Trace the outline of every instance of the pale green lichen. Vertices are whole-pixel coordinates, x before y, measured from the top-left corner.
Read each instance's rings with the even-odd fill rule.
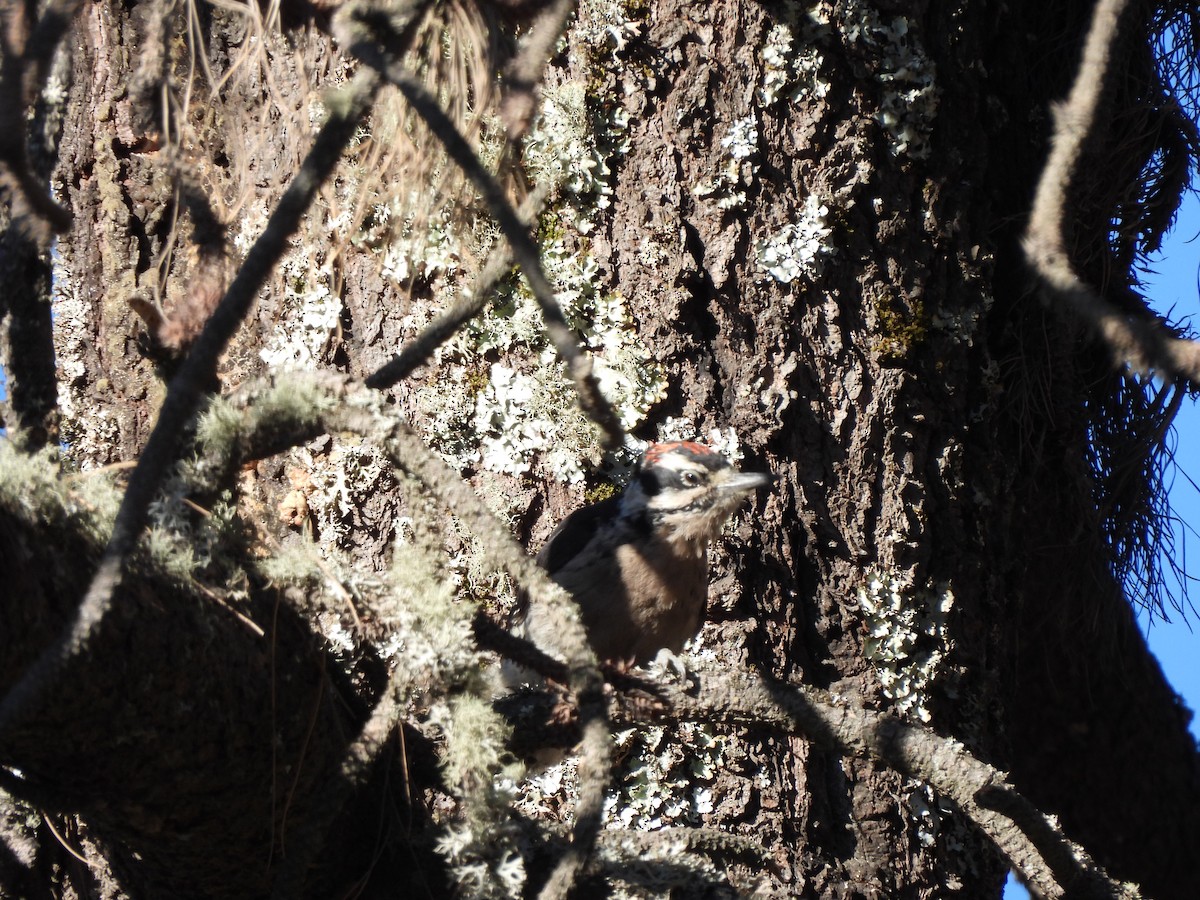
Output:
[[[670,825],[696,825],[715,810],[713,790],[718,776],[730,763],[728,739],[708,723],[681,723],[671,726],[646,726],[623,730],[614,736],[622,763],[605,800],[605,828],[651,831]],[[572,808],[577,799],[577,758],[572,756],[526,779],[520,785],[515,807],[524,814],[536,818],[561,816],[563,808]],[[652,678],[666,678],[668,667],[656,661],[648,670]],[[701,648],[697,659],[714,657]]]
[[[587,106],[586,85],[568,80],[560,85],[544,88],[540,110],[523,147],[523,158],[527,172],[534,182],[554,186],[575,197],[587,200],[585,204],[573,203],[569,208],[577,223],[590,230],[590,208],[603,209],[609,205],[612,189],[609,181],[612,175],[607,158],[598,145],[594,118]]]
[[[833,229],[828,223],[829,209],[812,193],[806,197],[804,207],[796,221],[787,224],[769,236],[756,242],[755,253],[759,270],[780,283],[788,284],[802,277],[812,281],[820,275],[827,259],[836,255],[836,248],[829,241]]]
[[[420,226],[415,210],[420,206],[415,196],[404,201],[394,196],[373,207],[352,240],[355,244],[371,250],[379,256],[381,274],[394,283],[404,285],[418,278],[429,279],[438,274],[452,274],[458,270],[463,257],[462,238],[445,212],[429,216],[422,214]],[[396,218],[402,216],[404,221],[397,223]]]
[[[823,99],[831,89],[831,83],[820,76],[824,60],[816,45],[829,31],[829,20],[814,9],[802,16],[797,13],[794,5],[789,5],[785,19],[772,26],[762,49],[763,69],[763,80],[758,92],[759,98],[764,105],[771,106],[782,98],[794,104],[810,98]]]
[[[948,585],[927,589],[915,589],[903,580],[889,573],[872,570],[868,572],[865,584],[858,589],[857,596],[866,629],[863,645],[864,656],[874,667],[880,682],[883,695],[892,701],[894,709],[902,715],[911,715],[924,723],[930,720],[929,691],[941,669],[942,660],[952,645],[947,628],[947,616],[953,604],[953,595]]]
[[[196,552],[191,528],[181,526],[179,519],[172,518],[167,525],[153,525],[147,529],[144,539],[144,545],[151,558],[155,560],[163,573],[175,581],[186,583],[195,575],[202,564]],[[152,508],[150,512],[152,519],[163,511],[161,506],[157,509]]]
[[[282,377],[255,398],[252,404],[234,402],[229,398],[215,396],[198,418],[196,430],[196,441],[209,465],[219,465],[234,453],[238,443],[245,440],[252,429],[256,432],[261,443],[264,436],[274,434],[289,435],[317,427],[321,414],[335,406],[336,400],[313,380],[305,377]]]
[[[401,537],[396,542],[389,576],[390,596],[386,609],[388,630],[400,636],[402,645],[394,661],[407,671],[408,681],[437,685],[439,690],[451,690],[462,686],[479,674],[481,662],[471,635],[470,623],[471,607],[456,601],[453,591],[442,576],[442,560],[432,560],[433,551]]]
[[[87,475],[64,482],[60,475],[58,449],[48,448],[32,454],[21,452],[10,440],[0,439],[0,504],[28,522],[77,531],[92,543],[101,546],[107,541],[121,498],[121,493],[107,475]]]
[[[18,451],[8,440],[0,440],[0,505],[35,526],[44,526],[66,534],[77,534],[99,551],[107,542],[123,495],[107,475],[87,473],[64,478],[60,474],[57,449],[48,449],[32,455]],[[216,556],[215,547],[223,541],[234,515],[224,502],[199,521],[183,507],[184,482],[175,473],[149,507],[149,526],[138,547],[139,565],[149,565],[158,576],[181,582],[189,581]]]
[[[401,531],[388,581],[387,601],[379,605],[381,621],[391,636],[383,655],[393,670],[402,697],[410,698],[415,709],[426,709],[426,726],[442,735],[441,762],[445,783],[459,802],[453,815],[445,821],[435,849],[447,859],[451,873],[464,896],[519,898],[525,884],[524,864],[517,846],[517,832],[507,813],[520,767],[505,753],[510,728],[484,695],[488,685],[484,663],[471,636],[470,620],[475,606],[457,601],[453,588],[444,577],[444,553],[430,547],[430,536],[417,531]]]
[[[656,726],[622,732],[615,737],[625,761],[615,788],[606,799],[605,810],[606,827],[652,831],[668,825],[695,825],[714,810],[712,788],[717,775],[726,762],[726,739],[707,724],[682,723],[671,728]]]
[[[541,313],[523,280],[502,289],[494,305],[438,353],[438,363],[448,367],[451,377],[422,389],[415,396],[424,435],[446,460],[462,470],[479,464],[486,470],[512,475],[541,474],[559,481],[578,482],[599,458],[595,430],[579,409],[572,384],[546,337]],[[565,317],[593,358],[596,379],[627,430],[637,426],[666,392],[665,374],[638,336],[624,297],[602,289],[599,268],[586,243],[597,211],[606,207],[611,190],[610,158],[627,150],[624,134],[628,123],[619,107],[598,115],[589,108],[584,86],[567,81],[545,89],[539,115],[524,146],[524,162],[533,179],[557,191],[557,201],[543,217],[540,230],[542,263]],[[500,353],[504,361],[483,360]]]

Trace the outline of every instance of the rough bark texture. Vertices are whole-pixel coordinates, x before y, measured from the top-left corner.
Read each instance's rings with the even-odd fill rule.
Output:
[[[1161,900],[1200,894],[1190,854],[1200,842],[1200,773],[1184,712],[1141,639],[1109,557],[1089,461],[1089,401],[1116,382],[1103,354],[1064,316],[1041,305],[1019,258],[1018,238],[1046,147],[1049,104],[1068,89],[1091,4],[820,3],[642,3],[588,2],[546,77],[546,95],[602,164],[560,178],[538,227],[549,256],[584,273],[581,307],[613,318],[581,329],[599,358],[661,400],[627,420],[636,436],[733,428],[748,460],[771,467],[781,480],[718,542],[703,653],[929,723],[1001,768],[1109,870]],[[432,844],[449,822],[510,839],[508,814],[481,825],[486,783],[457,777],[452,720],[470,679],[409,689],[406,725],[375,766],[366,790],[338,792],[338,768],[400,659],[421,656],[406,619],[389,605],[391,555],[419,538],[422,511],[376,448],[338,433],[241,470],[236,503],[217,491],[183,510],[173,481],[154,525],[198,541],[209,518],[239,522],[197,548],[185,578],[148,549],[136,559],[101,640],[71,667],[51,699],[0,736],[0,764],[21,774],[0,801],[0,890],[36,897],[258,897],[301,874],[305,896],[445,896],[466,881],[461,858]],[[211,7],[96,0],[75,22],[66,122],[54,186],[76,220],[59,245],[55,342],[66,457],[82,469],[138,458],[173,366],[307,148],[325,88],[344,82],[348,68],[321,15],[285,29]],[[1006,865],[972,825],[944,812],[927,787],[870,760],[834,758],[798,737],[679,729],[624,736],[613,823],[710,825],[758,841],[775,865],[723,864],[707,890],[822,897],[998,897]],[[422,168],[390,155],[388,136],[412,132],[388,95],[297,236],[295,248],[221,365],[222,391],[235,397],[258,375],[288,364],[368,376],[470,282],[490,237],[452,186],[411,185]],[[520,537],[536,545],[568,510],[611,489],[591,432],[581,422],[514,277],[485,316],[387,400],[464,473]],[[61,514],[0,505],[0,690],[10,687],[71,614],[102,544],[87,491],[66,484]],[[443,515],[449,561],[439,575],[468,600],[504,607],[509,595],[461,527]],[[9,278],[45,293],[45,264],[8,234],[0,246]],[[523,794],[520,827],[562,814],[569,799]],[[539,885],[560,846],[544,834],[525,850],[531,885]],[[94,870],[63,854],[34,811],[52,812]],[[268,573],[259,559],[308,555],[304,578]],[[548,179],[536,128],[526,155],[530,182]],[[6,311],[44,340],[46,324],[10,303]],[[29,404],[31,424],[53,434],[45,399]],[[164,76],[173,84],[167,122],[152,86]],[[661,794],[644,794],[652,765],[662,766]],[[1079,239],[1104,242],[1107,231],[1088,220]],[[433,743],[450,745],[439,776]]]

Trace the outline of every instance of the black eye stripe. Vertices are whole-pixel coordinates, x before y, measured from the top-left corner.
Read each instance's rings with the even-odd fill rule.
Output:
[[[662,485],[658,473],[655,469],[647,469],[642,471],[638,475],[638,479],[641,485],[643,492],[649,497],[655,496],[661,489]]]

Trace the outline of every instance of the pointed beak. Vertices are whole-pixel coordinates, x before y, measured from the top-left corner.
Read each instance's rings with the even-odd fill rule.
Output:
[[[751,492],[759,488],[772,485],[775,480],[775,476],[769,473],[749,472],[736,472],[731,474],[719,485],[718,490],[723,494],[739,495]]]

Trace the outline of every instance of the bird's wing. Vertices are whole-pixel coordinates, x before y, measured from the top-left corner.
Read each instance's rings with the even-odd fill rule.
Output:
[[[619,495],[574,511],[555,528],[538,554],[537,563],[552,575],[561,569],[585,547],[603,522],[617,516],[620,501]]]

